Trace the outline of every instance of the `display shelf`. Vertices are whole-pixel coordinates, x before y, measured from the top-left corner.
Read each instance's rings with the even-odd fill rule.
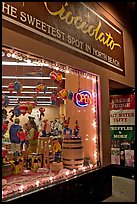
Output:
[[[32,202],[36,203],[41,202],[50,202],[50,203],[54,202],[59,203],[63,202],[68,203],[76,201],[86,201],[99,202],[103,200],[112,195],[112,183],[111,170],[110,165],[106,167],[93,169],[88,171],[82,172],[76,175],[70,176],[64,179],[65,178],[63,178],[56,182],[50,183],[48,185],[32,190],[29,191],[29,192],[3,199],[3,203],[7,202],[8,203],[16,203],[16,204],[24,202],[28,203],[28,202],[32,203]]]

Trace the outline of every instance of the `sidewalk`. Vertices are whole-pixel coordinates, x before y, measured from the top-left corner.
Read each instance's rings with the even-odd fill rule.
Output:
[[[124,178],[122,177],[112,176],[112,196],[108,198],[101,202],[135,202],[135,180]]]

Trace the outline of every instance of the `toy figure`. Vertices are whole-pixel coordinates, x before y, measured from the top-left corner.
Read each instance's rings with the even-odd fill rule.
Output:
[[[61,145],[57,139],[55,139],[54,142],[53,146],[55,154],[55,161],[61,161],[61,154],[62,150],[61,149]]]
[[[22,128],[17,132],[17,136],[18,136],[20,140],[20,143],[21,153],[23,149],[23,144],[25,144],[28,149],[29,142],[27,137],[28,131],[27,133],[26,123],[24,126],[25,131],[24,132]]]
[[[76,120],[76,124],[74,130],[74,135],[77,136],[78,136],[79,132],[79,129],[78,120]]]
[[[47,119],[45,119],[44,121],[43,119],[44,126],[42,132],[42,136],[46,136],[49,135],[50,137],[51,133],[51,128],[49,124]]]
[[[63,133],[64,134],[66,139],[70,139],[72,134],[72,128],[71,130],[68,126],[70,121],[70,117],[69,116],[67,120],[64,120],[63,127],[64,128]]]

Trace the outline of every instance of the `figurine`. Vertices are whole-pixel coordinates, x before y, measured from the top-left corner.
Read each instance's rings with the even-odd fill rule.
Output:
[[[77,138],[79,134],[79,129],[78,120],[76,120],[76,124],[74,130],[74,134]]]

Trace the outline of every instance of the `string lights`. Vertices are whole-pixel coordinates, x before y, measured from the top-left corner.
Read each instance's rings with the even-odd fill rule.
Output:
[[[63,72],[67,74],[72,74],[78,76],[80,76],[89,80],[95,80],[95,76],[93,74],[72,68],[73,67],[57,62],[56,62],[49,60],[34,56],[35,55],[28,54],[24,52],[23,52],[13,49],[3,46],[2,49],[2,57],[8,56],[6,57],[11,58],[15,60],[14,62],[5,61],[4,60],[3,65],[13,64],[22,65],[21,63],[23,63],[23,66],[37,66],[48,67],[48,68]]]
[[[29,54],[13,49],[9,48],[8,48],[3,46],[2,51],[2,57],[4,58],[5,56],[9,58],[14,59],[14,63],[18,64],[16,65],[21,65],[22,62],[24,67],[26,65],[33,66],[40,66],[45,67],[56,70],[57,71],[63,72],[66,74],[71,74],[77,76],[79,76],[88,80],[91,80],[92,84],[92,89],[91,93],[93,101],[92,102],[91,110],[94,115],[94,119],[91,124],[92,128],[94,129],[94,133],[92,137],[92,138],[94,145],[93,158],[94,156],[94,163],[97,163],[98,157],[98,143],[97,122],[97,95],[96,90],[97,76],[88,72],[85,72],[64,64],[52,61],[52,60],[42,58]],[[32,188],[32,184],[34,188],[42,187],[43,189],[43,185],[47,185],[57,181],[60,181],[62,179],[66,179],[66,180],[70,177],[75,176],[80,173],[94,169],[95,165],[94,167],[92,164],[87,165],[89,166],[85,166],[78,168],[80,169],[73,169],[72,171],[68,171],[67,170],[65,174],[58,174],[54,176],[38,178],[32,182],[31,180],[31,183],[23,184],[25,185],[22,184],[18,190],[21,194],[21,192],[29,190],[29,188]],[[18,98],[23,98],[25,97],[23,96],[13,96],[9,96],[9,98],[17,98],[16,102],[14,100],[14,103],[18,103]],[[8,194],[5,189],[3,192],[2,190],[2,197],[7,196]],[[37,96],[37,98],[48,98],[50,99],[52,97],[44,96]],[[90,135],[86,134],[86,140],[89,140]],[[8,65],[9,61],[7,63],[5,60],[3,65]],[[51,101],[48,101],[46,105],[50,105]],[[24,98],[33,98],[32,96],[28,96]],[[38,102],[38,105],[43,105],[43,104]],[[3,86],[3,88],[7,88],[7,86]],[[2,93],[10,93],[6,91]],[[34,91],[30,93],[37,93]],[[32,86],[33,89],[36,86]],[[55,89],[58,87],[54,87]],[[12,93],[16,93],[15,91]],[[50,77],[47,78],[50,79]],[[24,85],[23,88],[25,87],[26,88]],[[43,103],[45,103],[44,100]],[[80,112],[80,110],[77,111]]]

